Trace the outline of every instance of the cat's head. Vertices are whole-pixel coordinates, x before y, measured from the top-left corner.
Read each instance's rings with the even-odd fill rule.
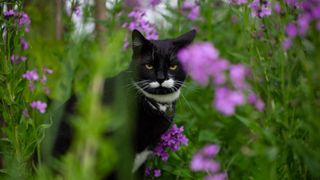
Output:
[[[139,31],[135,30],[132,33],[132,50],[133,48],[132,64],[131,65],[136,73],[135,84],[142,93],[148,97],[157,100],[155,101],[170,102],[176,100],[180,93],[180,89],[186,77],[186,74],[177,58],[177,54],[179,50],[185,47],[190,44],[193,40],[196,34],[195,30],[188,32],[176,38],[170,39],[158,40],[154,40],[148,41]]]

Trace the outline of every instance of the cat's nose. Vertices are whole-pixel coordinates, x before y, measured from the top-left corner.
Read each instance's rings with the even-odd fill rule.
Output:
[[[157,73],[157,80],[159,83],[160,85],[164,80],[165,82],[165,77],[163,73],[164,72],[161,72]]]

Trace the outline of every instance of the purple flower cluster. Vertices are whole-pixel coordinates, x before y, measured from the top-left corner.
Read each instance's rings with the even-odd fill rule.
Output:
[[[146,176],[150,176],[153,175],[155,177],[160,177],[161,175],[161,170],[160,169],[156,169],[152,170],[150,167],[146,167],[145,170],[145,174]]]
[[[129,16],[131,20],[131,22],[127,22],[123,24],[123,27],[128,29],[128,30],[132,31],[135,29],[139,30],[140,32],[144,32],[146,36],[146,39],[151,40],[157,40],[158,38],[158,34],[155,25],[154,25],[148,21],[145,17],[146,14],[144,10],[141,10],[135,9],[128,14],[128,18]],[[128,38],[126,38],[125,41],[124,47],[127,48],[128,48],[129,44],[128,42]]]
[[[39,101],[35,101],[31,102],[30,106],[32,107],[30,108],[36,109],[41,113],[43,113],[41,114],[45,113],[47,106],[48,105],[44,102],[37,100]]]
[[[41,80],[37,70],[34,70],[28,71],[22,75],[23,78],[30,81],[28,86],[31,91],[35,91],[35,83],[38,81],[40,81],[46,94],[48,95],[50,92],[49,88],[46,86],[47,76],[48,74],[52,74],[53,72],[52,70],[45,67],[44,67],[42,71],[42,75]],[[38,101],[34,101],[30,104],[32,109],[37,109],[40,113],[44,113],[47,106],[48,105],[44,102]],[[27,110],[26,110],[22,113],[25,114],[26,114]],[[27,117],[26,115],[25,117]]]
[[[209,175],[205,177],[205,180],[224,180],[228,179],[227,173],[223,172],[219,172],[220,168],[220,163],[212,159],[218,154],[219,150],[219,146],[218,146],[214,144],[210,144],[208,145],[207,145],[193,156],[193,157],[190,164],[190,168],[192,171],[199,172],[203,171],[204,172],[208,173]]]
[[[15,64],[13,63],[17,64],[21,62],[25,62],[27,59],[27,57],[23,56],[15,55],[11,55],[10,59],[12,64]]]
[[[300,2],[297,0],[285,0],[285,3],[290,6],[295,8],[299,8],[300,6]]]
[[[160,157],[163,161],[167,161],[169,157],[168,150],[169,149],[171,149],[173,151],[177,151],[180,147],[182,145],[186,145],[188,144],[188,140],[184,134],[183,135],[184,128],[182,127],[178,128],[176,124],[174,124],[168,131],[163,134],[162,135],[160,141],[154,149],[153,152],[155,155]]]
[[[29,28],[31,21],[28,15],[29,14],[27,14],[23,12],[17,12],[11,9],[11,10],[6,11],[3,13],[5,17],[9,18],[13,17],[17,17],[17,23],[20,27],[24,27],[25,28],[24,30],[25,32],[29,32]]]
[[[195,43],[185,48],[178,53],[178,58],[182,64],[184,68],[191,76],[193,80],[204,86],[210,84],[216,87],[215,93],[215,97],[213,103],[217,110],[227,116],[233,115],[237,106],[244,105],[247,101],[246,95],[252,92],[250,85],[248,84],[246,80],[250,74],[250,70],[246,66],[242,64],[231,64],[229,61],[219,57],[219,51],[210,43]],[[256,110],[262,111],[264,107],[263,101],[256,97],[256,103],[250,103],[258,109]]]
[[[17,12],[11,9],[12,10],[5,11],[4,14],[5,17],[10,18],[17,17],[16,22],[19,27],[24,27],[24,31],[27,32],[29,32],[29,27],[31,22],[29,17],[26,13],[22,12]],[[25,56],[17,55],[12,54],[10,58],[12,64],[17,64],[21,62],[25,62],[27,59]],[[23,36],[20,39],[21,50],[23,51],[29,48],[29,44],[28,43]]]
[[[251,8],[251,15],[254,17],[258,17],[260,18],[271,15],[272,11],[271,2],[268,0],[255,0],[249,4],[249,8]]]
[[[284,41],[283,43],[283,47],[284,49],[288,49],[291,47],[292,41],[295,37],[299,36],[301,37],[305,36],[305,35],[309,29],[311,24],[314,22],[316,26],[316,30],[320,32],[320,1],[318,0],[307,0],[303,1],[300,3],[296,0],[286,0],[287,4],[292,6],[299,7],[300,13],[296,22],[292,22],[287,24],[286,29],[286,33],[287,37]]]
[[[32,71],[28,71],[21,76],[26,79],[31,81],[35,81],[39,80],[39,76],[36,70],[30,70]]]
[[[200,13],[200,7],[197,3],[193,2],[192,2],[189,0],[185,0],[182,7],[182,11],[187,14],[187,18],[192,21],[196,20],[198,17]]]

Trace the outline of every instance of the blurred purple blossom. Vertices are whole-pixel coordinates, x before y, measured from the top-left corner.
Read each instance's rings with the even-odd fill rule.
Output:
[[[80,17],[82,15],[81,6],[80,5],[76,5],[73,9],[74,14],[78,17]]]
[[[251,93],[248,97],[248,102],[253,105],[255,106],[258,111],[263,111],[265,106],[264,102],[259,98],[258,97],[255,93]]]
[[[15,55],[11,55],[10,59],[12,64],[15,64],[13,63],[17,64],[21,62],[25,62],[27,59],[27,57],[23,56]]]
[[[269,0],[255,0],[249,4],[249,8],[251,8],[251,15],[254,17],[258,17],[260,18],[271,15],[272,12],[271,3]]]
[[[245,98],[242,92],[240,91],[231,90],[225,87],[221,87],[223,88],[217,88],[215,94],[214,105],[216,109],[222,113],[227,116],[233,115],[235,113],[235,109],[236,107],[244,104],[245,102]]]
[[[31,21],[27,13],[21,12],[18,14],[18,25],[20,26],[24,26],[25,28],[25,32],[29,32],[29,26],[31,22]]]
[[[221,173],[219,172],[220,168],[220,163],[216,161],[213,159],[217,154],[219,151],[219,146],[215,144],[210,144],[208,145],[207,145],[202,149],[195,153],[192,159],[190,164],[190,168],[192,171],[199,172],[203,171],[209,174],[205,179],[212,179],[223,180],[227,179],[227,174],[225,173]]]
[[[155,169],[154,172],[154,176],[156,177],[160,177],[161,175],[161,170],[159,169]]]
[[[183,12],[188,14],[187,17],[189,19],[192,21],[196,20],[198,17],[200,13],[200,7],[197,3],[193,2],[192,2],[189,0],[185,0],[183,4],[182,9]]]
[[[306,0],[302,1],[292,0],[286,0],[286,2],[289,6],[296,7],[299,12],[298,18],[295,22],[291,22],[287,24],[286,28],[286,32],[287,38],[284,40],[283,45],[284,49],[289,49],[291,46],[292,41],[296,36],[304,37],[308,31],[312,24],[315,24],[316,27],[315,27],[317,31],[320,31],[320,24],[319,26],[320,18],[320,1],[318,0]]]
[[[223,172],[222,173],[218,173],[214,175],[210,175],[206,177],[205,176],[205,180],[227,180],[228,178],[228,177],[227,173]]]
[[[298,8],[299,6],[299,1],[297,0],[285,0],[286,4],[288,4],[290,6]]]
[[[220,74],[223,70],[227,68],[228,64],[226,62],[224,63],[217,62],[219,61],[219,54],[218,50],[213,47],[211,43],[198,43],[189,46],[178,53],[178,57],[181,63],[182,63],[185,70],[190,73],[192,78],[200,84],[203,85],[207,85],[209,81],[209,77],[212,75],[215,76]]]
[[[30,104],[33,109],[37,109],[39,112],[43,114],[44,113],[45,113],[47,106],[48,105],[44,102],[37,100],[39,101],[34,101]]]
[[[32,81],[28,84],[28,88],[32,91],[36,90],[35,89],[35,86],[33,82]]]
[[[131,22],[127,22],[122,25],[123,27],[129,29],[127,30],[132,31],[135,29],[139,30],[140,32],[144,32],[146,36],[146,39],[151,40],[157,40],[158,38],[158,33],[155,26],[146,19],[145,16],[146,15],[144,10],[137,10],[137,9],[132,11],[128,14],[129,18],[130,16]],[[128,43],[129,45],[127,38],[125,38],[125,42],[124,47],[128,47]]]
[[[279,2],[275,2],[273,6],[274,11],[279,14],[281,13],[281,6]]]
[[[161,136],[160,141],[154,149],[153,151],[155,155],[161,157],[161,158],[163,161],[167,161],[169,157],[167,150],[170,149],[173,151],[177,151],[180,147],[182,145],[186,145],[188,144],[188,140],[186,136],[183,134],[184,130],[183,127],[178,128],[176,124],[174,124],[170,129]]]
[[[282,47],[286,50],[288,50],[292,45],[292,39],[290,38],[286,38],[282,43]]]
[[[154,7],[155,6],[161,3],[161,0],[150,0],[150,5]]]
[[[22,77],[28,80],[33,81],[39,80],[39,76],[36,70],[30,70],[32,71],[28,71],[22,75]]]
[[[250,69],[242,64],[232,64],[227,60],[220,58],[218,50],[210,43],[195,43],[183,49],[178,52],[178,60],[182,63],[183,67],[191,76],[191,78],[201,85],[206,85],[210,84],[216,88],[213,105],[217,110],[227,116],[234,115],[236,106],[244,105],[246,102],[246,95],[248,92],[252,92],[250,85],[246,82],[250,74]],[[263,109],[263,105],[262,107],[261,102],[259,102],[260,106],[259,110]],[[229,77],[227,76],[229,73]]]
[[[150,167],[146,167],[145,170],[145,174],[146,176],[150,176],[151,174],[151,168]]]
[[[11,10],[6,11],[3,13],[5,17],[9,17],[17,15],[16,14],[16,12],[15,11],[11,9]]]
[[[298,33],[297,26],[295,24],[291,23],[289,23],[286,28],[286,32],[289,38],[290,37],[291,38],[296,36]]]
[[[247,77],[249,73],[249,69],[244,66],[245,65],[239,64],[235,64],[237,65],[231,65],[230,68],[230,78],[236,88],[241,89],[245,89],[249,88],[249,86],[246,81],[246,77]]]
[[[20,40],[20,44],[23,51],[24,50],[28,49],[29,45],[27,41],[26,41],[24,37],[23,36]]]

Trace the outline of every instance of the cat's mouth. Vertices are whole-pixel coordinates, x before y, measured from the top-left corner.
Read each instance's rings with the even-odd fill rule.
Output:
[[[135,82],[136,86],[138,86],[140,90],[144,91],[151,94],[162,95],[170,94],[175,92],[179,90],[182,84],[182,83],[175,82],[175,80],[171,79],[167,79],[169,80],[166,80],[161,83],[160,83],[156,81],[141,81]]]

